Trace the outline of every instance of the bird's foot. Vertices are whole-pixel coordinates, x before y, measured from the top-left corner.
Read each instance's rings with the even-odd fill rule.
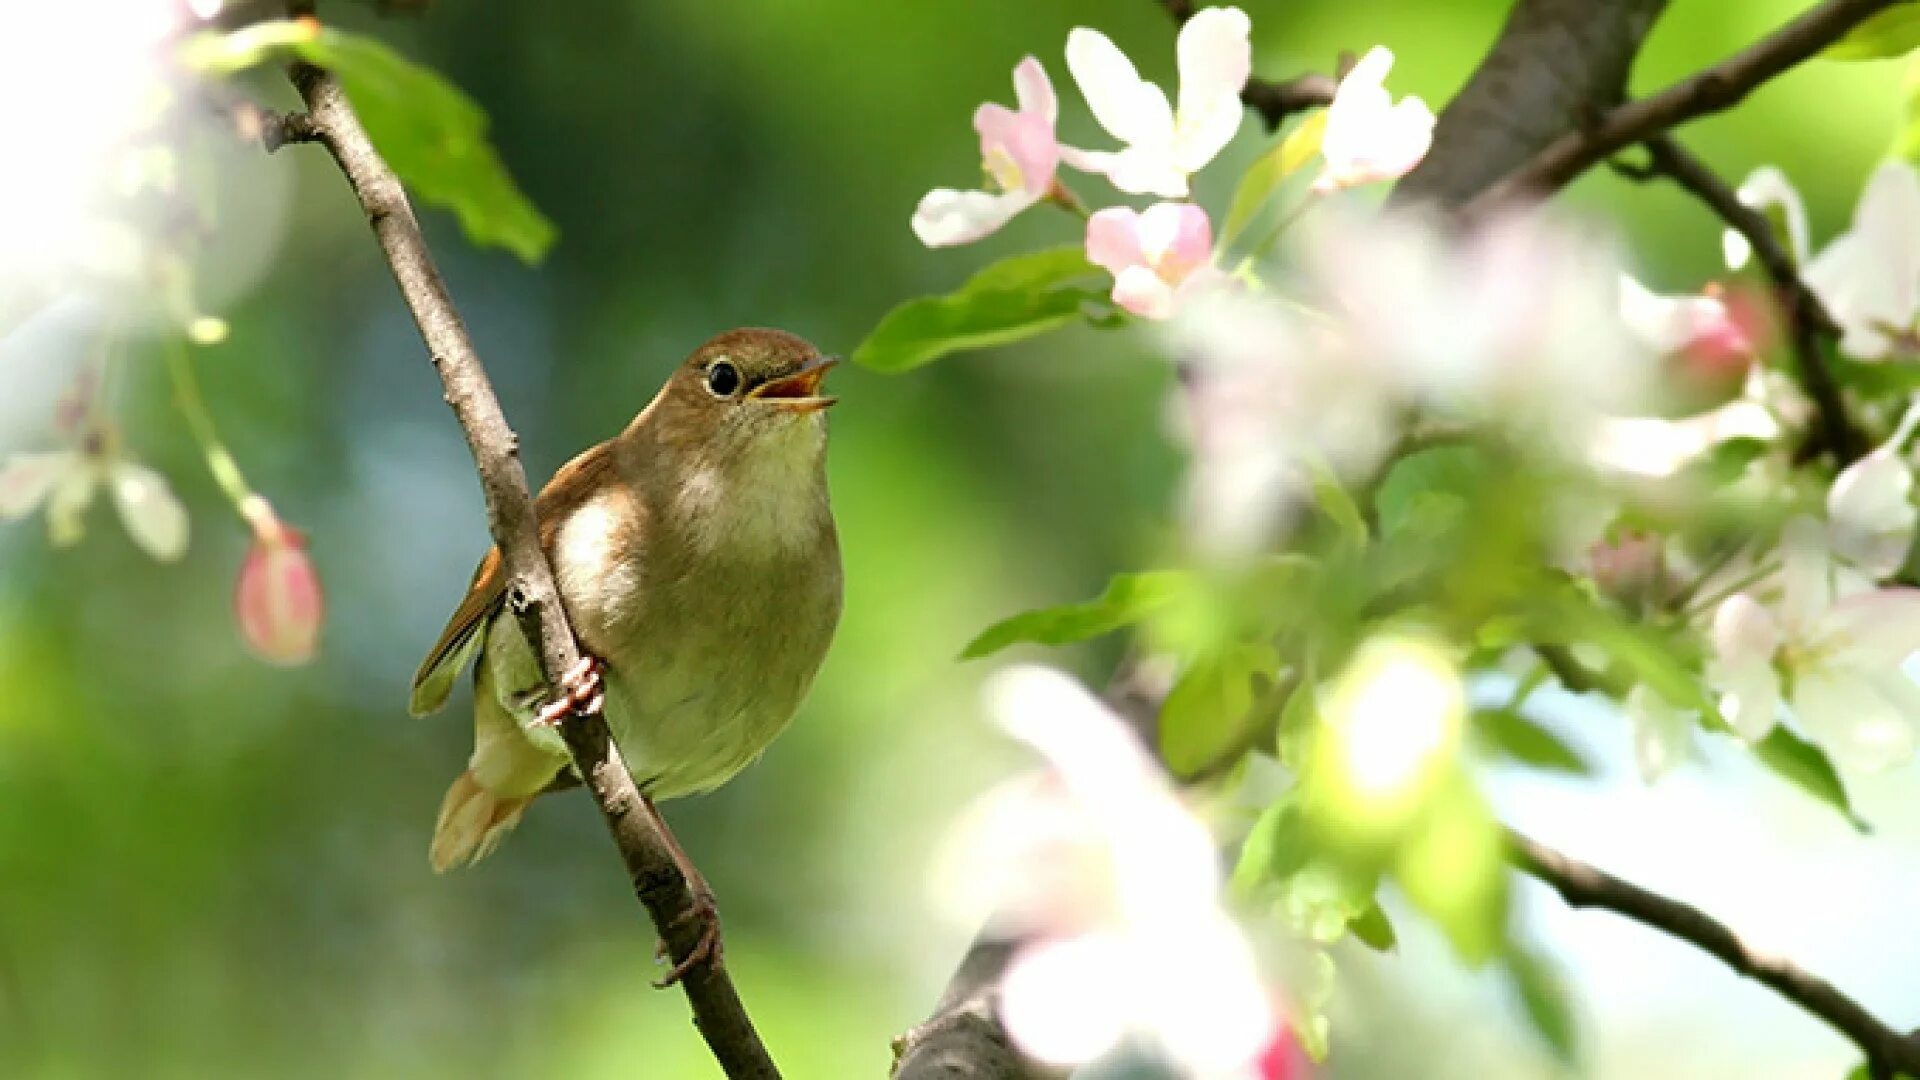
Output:
[[[700,940],[690,952],[670,969],[665,976],[653,983],[654,988],[663,989],[676,985],[696,964],[704,963],[716,967],[722,962],[722,946],[719,915],[714,895],[706,888],[695,888],[693,893],[694,905],[674,920],[673,926],[679,926],[692,919],[702,923]],[[664,960],[670,955],[664,937],[656,949],[656,959]]]
[[[599,658],[586,654],[560,681],[561,694],[542,707],[536,720],[544,726],[557,726],[571,714],[577,713],[584,716],[596,715],[604,706],[605,694],[603,676],[606,667]]]

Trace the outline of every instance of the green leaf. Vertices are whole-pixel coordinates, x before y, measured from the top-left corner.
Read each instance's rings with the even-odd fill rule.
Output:
[[[378,152],[423,203],[454,212],[469,240],[478,245],[503,247],[528,263],[537,263],[553,245],[555,228],[522,194],[487,139],[488,118],[470,98],[435,72],[410,61],[376,39],[319,25],[309,20],[266,22],[229,34],[203,33],[183,44],[181,58],[187,65],[211,74],[230,74],[263,62],[296,57],[336,73]]]
[[[1800,737],[1782,725],[1776,724],[1770,733],[1752,748],[1757,759],[1773,772],[1805,793],[1837,810],[1853,828],[1864,834],[1872,831],[1871,825],[1858,815],[1833,764],[1823,750]]]
[[[1920,6],[1910,3],[1896,3],[1891,7],[1861,22],[1837,41],[1825,48],[1819,55],[1825,59],[1841,61],[1857,61],[1896,58],[1904,55],[1920,46]]]
[[[1483,452],[1470,445],[1456,444],[1428,447],[1407,455],[1395,463],[1374,493],[1374,506],[1381,536],[1391,538],[1408,532],[1427,537],[1436,534],[1436,517],[1453,516],[1444,523],[1450,526],[1464,520],[1470,506],[1489,481],[1492,466]]]
[[[1355,916],[1349,924],[1349,930],[1356,939],[1378,952],[1391,952],[1397,948],[1397,935],[1392,924],[1376,900]]]
[[[1212,764],[1229,751],[1245,729],[1256,693],[1256,677],[1272,677],[1280,662],[1274,649],[1262,643],[1233,643],[1195,660],[1176,682],[1162,706],[1159,719],[1159,744],[1167,767],[1177,776],[1190,776]]]
[[[1327,121],[1326,111],[1320,110],[1309,115],[1284,138],[1253,162],[1242,176],[1233,194],[1218,242],[1218,248],[1224,251],[1245,229],[1286,179],[1308,163],[1319,153]]]
[[[1360,510],[1338,478],[1324,461],[1311,460],[1309,466],[1312,489],[1317,503],[1337,529],[1342,543],[1356,550],[1365,548],[1369,540],[1369,529]]]
[[[1287,876],[1304,864],[1306,853],[1306,841],[1300,809],[1292,796],[1282,796],[1265,809],[1243,842],[1230,879],[1230,886],[1234,893],[1242,897],[1252,896],[1262,884]]]
[[[962,659],[977,659],[1018,643],[1061,645],[1093,638],[1138,623],[1165,609],[1192,588],[1192,578],[1183,571],[1157,571],[1116,575],[1097,599],[1084,603],[1037,610],[1010,617],[986,629],[963,649]]]
[[[1474,713],[1474,728],[1488,748],[1517,762],[1550,772],[1581,776],[1592,776],[1592,767],[1571,747],[1552,732],[1529,719],[1515,709],[1489,709]]]
[[[904,302],[890,310],[852,355],[856,363],[885,372],[904,372],[953,352],[993,347],[1032,337],[1080,318],[1084,305],[1100,301],[1100,292],[1074,283],[1098,273],[1077,245],[1007,258],[980,271],[958,290],[945,296],[923,297]]]
[[[1472,966],[1497,955],[1504,941],[1509,898],[1504,838],[1487,805],[1462,773],[1435,794],[1403,840],[1397,854],[1396,873],[1408,899],[1443,932],[1458,955]]]
[[[1569,1065],[1575,1064],[1578,1054],[1578,1027],[1572,1000],[1557,965],[1551,960],[1516,942],[1509,942],[1508,949],[1502,958],[1502,967],[1533,1029],[1561,1061]]]

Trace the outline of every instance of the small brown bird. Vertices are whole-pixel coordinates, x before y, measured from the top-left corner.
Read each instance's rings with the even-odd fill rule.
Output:
[[[588,658],[568,679],[563,697],[549,703],[539,663],[504,603],[506,581],[497,547],[483,559],[465,598],[415,675],[409,711],[422,716],[442,708],[459,673],[475,653],[475,750],[443,801],[429,852],[434,869],[442,872],[486,856],[569,763],[554,723],[574,704],[603,705],[607,722],[662,833],[672,842],[652,802],[716,788],[754,760],[791,720],[827,651],[842,605],[842,570],[824,469],[827,429],[820,383],[834,362],[796,336],[775,330],[738,328],[698,347],[625,431],[573,458],[537,497],[539,532],[568,615]],[[682,854],[683,866],[708,921],[707,947],[716,942],[711,891]]]

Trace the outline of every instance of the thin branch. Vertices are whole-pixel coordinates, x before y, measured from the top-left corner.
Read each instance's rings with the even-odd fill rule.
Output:
[[[514,432],[510,429],[466,329],[428,249],[398,177],[376,151],[336,78],[318,68],[298,63],[289,71],[309,110],[306,130],[332,154],[361,204],[418,327],[473,456],[487,504],[491,532],[505,559],[510,609],[537,652],[550,687],[577,663],[581,654],[559,600],[552,573],[538,540],[536,518]],[[577,770],[610,829],[634,887],[676,962],[692,954],[703,935],[691,891],[643,809],[641,796],[600,718],[574,715],[560,727]],[[728,1077],[776,1080],[779,1075],[722,964],[696,963],[681,980],[699,1030]]]
[[[1317,73],[1306,73],[1285,81],[1273,81],[1254,77],[1249,79],[1241,93],[1242,102],[1259,115],[1269,131],[1277,130],[1289,115],[1330,104],[1337,83],[1333,77]],[[1183,25],[1199,10],[1193,0],[1158,0],[1176,25]]]
[[[1920,1044],[1878,1020],[1857,1002],[1825,980],[1783,958],[1751,949],[1729,927],[1693,906],[1652,892],[1569,857],[1509,828],[1506,834],[1511,860],[1517,869],[1553,887],[1570,906],[1607,909],[1691,944],[1721,960],[1737,972],[1767,986],[1796,1005],[1823,1020],[1858,1045],[1875,1067],[1920,1077]]]
[[[1517,200],[1546,197],[1592,166],[1619,151],[1696,118],[1733,107],[1758,86],[1811,57],[1860,23],[1898,0],[1826,0],[1743,51],[1653,95],[1612,108],[1578,130],[1564,134],[1467,203],[1465,215],[1472,219]]]
[[[1649,161],[1644,169],[1616,168],[1633,179],[1669,178],[1704,203],[1747,240],[1755,256],[1776,287],[1785,306],[1799,374],[1815,404],[1820,420],[1820,440],[1832,449],[1843,466],[1865,453],[1866,441],[1851,420],[1822,348],[1822,340],[1834,340],[1841,332],[1830,313],[1802,279],[1792,255],[1781,244],[1766,216],[1741,201],[1735,190],[1670,135],[1660,134],[1645,141]]]

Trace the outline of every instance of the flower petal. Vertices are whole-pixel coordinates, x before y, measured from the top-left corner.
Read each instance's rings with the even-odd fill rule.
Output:
[[[274,664],[293,666],[307,663],[314,656],[324,615],[324,600],[320,582],[303,539],[294,531],[272,520],[257,536],[242,565],[236,585],[234,606],[244,642],[260,657]]]
[[[1199,206],[1184,202],[1162,202],[1149,207],[1138,219],[1139,244],[1147,262],[1169,285],[1177,285],[1190,273],[1210,260],[1212,252],[1212,231],[1207,215]]]
[[[1121,142],[1131,145],[1170,146],[1174,130],[1174,115],[1163,91],[1141,79],[1132,62],[1100,31],[1076,27],[1069,35],[1066,51],[1067,64],[1092,113],[1101,126]]]
[[[1050,130],[1057,120],[1058,104],[1056,95],[1043,66],[1036,57],[1030,55],[1023,58],[1014,70],[1014,84],[1019,111],[1023,114],[1035,115],[1044,120]]]
[[[24,517],[35,510],[63,476],[79,464],[77,455],[71,451],[49,451],[32,453],[18,453],[10,456],[4,469],[0,469],[0,520],[10,520]]]
[[[1328,111],[1321,152],[1327,164],[1312,188],[1322,193],[1401,176],[1414,167],[1430,149],[1434,116],[1422,99],[1409,96],[1395,105],[1383,84],[1394,58],[1391,51],[1376,46],[1341,80]]]
[[[1877,580],[1890,577],[1901,568],[1912,545],[1920,512],[1911,501],[1913,482],[1912,470],[1893,449],[1884,447],[1867,454],[1841,472],[1829,491],[1827,505],[1833,548]]]
[[[1739,187],[1737,195],[1742,204],[1764,211],[1778,207],[1785,220],[1789,253],[1796,263],[1805,264],[1810,249],[1806,207],[1801,197],[1781,169],[1769,165],[1756,168]],[[1741,244],[1746,244],[1745,238],[1729,229],[1729,235],[1739,237]],[[1738,270],[1739,266],[1729,259],[1729,267]]]
[[[1842,599],[1825,612],[1818,626],[1818,644],[1836,652],[1833,663],[1870,671],[1896,668],[1920,648],[1920,589],[1892,587],[1877,589]]]
[[[1111,297],[1116,304],[1135,315],[1151,319],[1166,319],[1174,313],[1174,288],[1151,269],[1143,265],[1127,267],[1116,275]]]
[[[1692,716],[1676,708],[1657,692],[1639,683],[1629,692],[1625,701],[1625,712],[1632,726],[1636,765],[1645,783],[1652,783],[1686,757],[1690,746]]]
[[[913,230],[922,243],[931,248],[971,243],[993,233],[1019,212],[1037,201],[1023,189],[999,194],[941,188],[932,190],[922,199],[912,219]]]
[[[1851,230],[1837,239],[1807,266],[1804,276],[1807,283],[1820,297],[1844,329],[1842,350],[1861,359],[1882,359],[1893,353],[1896,343],[1888,332],[1911,330],[1920,301],[1920,177],[1911,165],[1897,161],[1885,163],[1874,174],[1857,207]]]
[[[1188,173],[1196,172],[1210,162],[1233,137],[1243,121],[1246,110],[1239,96],[1251,72],[1250,19],[1236,7],[1202,9],[1188,20],[1179,34],[1177,47],[1180,84],[1174,130],[1174,161]]]
[[[999,1013],[1010,1037],[1024,1052],[1040,1062],[1057,1066],[1075,1065],[1095,1059],[1119,1044],[1136,1009],[1127,991],[1139,979],[1122,944],[1109,935],[1091,934],[1041,942],[1023,949],[1010,963],[1000,986]]]
[[[1920,731],[1915,728],[1920,715],[1920,690],[1897,669],[1886,674],[1907,684],[1903,689],[1886,680],[1863,677],[1858,672],[1808,672],[1797,680],[1792,703],[1794,712],[1808,732],[1840,765],[1863,771],[1876,771],[1909,759],[1920,742]]]
[[[78,543],[84,535],[83,517],[92,502],[101,477],[100,469],[93,459],[77,454],[75,463],[62,474],[47,498],[46,513],[50,542],[57,547],[65,547]]]
[[[1771,664],[1781,642],[1779,629],[1771,614],[1747,593],[1737,593],[1723,601],[1716,610],[1709,635],[1715,654],[1708,673],[1708,681],[1723,693],[1719,705],[1724,718],[1744,738],[1752,743],[1767,734],[1776,719],[1780,694],[1779,679]]]
[[[984,103],[976,111],[973,123],[980,136],[982,158],[988,172],[1005,192],[1023,188],[1035,201],[1051,187],[1059,159],[1059,150],[1049,123],[1031,114],[1015,113],[996,103]]]
[[[1130,207],[1111,207],[1095,212],[1088,220],[1085,238],[1085,251],[1089,261],[1117,275],[1128,267],[1146,264],[1147,258],[1142,246],[1140,234],[1141,215]]]
[[[112,494],[123,523],[131,537],[152,556],[161,561],[172,561],[181,557],[187,545],[189,528],[186,511],[171,491],[165,479],[152,469],[132,462],[120,461],[112,465],[110,474]]]

